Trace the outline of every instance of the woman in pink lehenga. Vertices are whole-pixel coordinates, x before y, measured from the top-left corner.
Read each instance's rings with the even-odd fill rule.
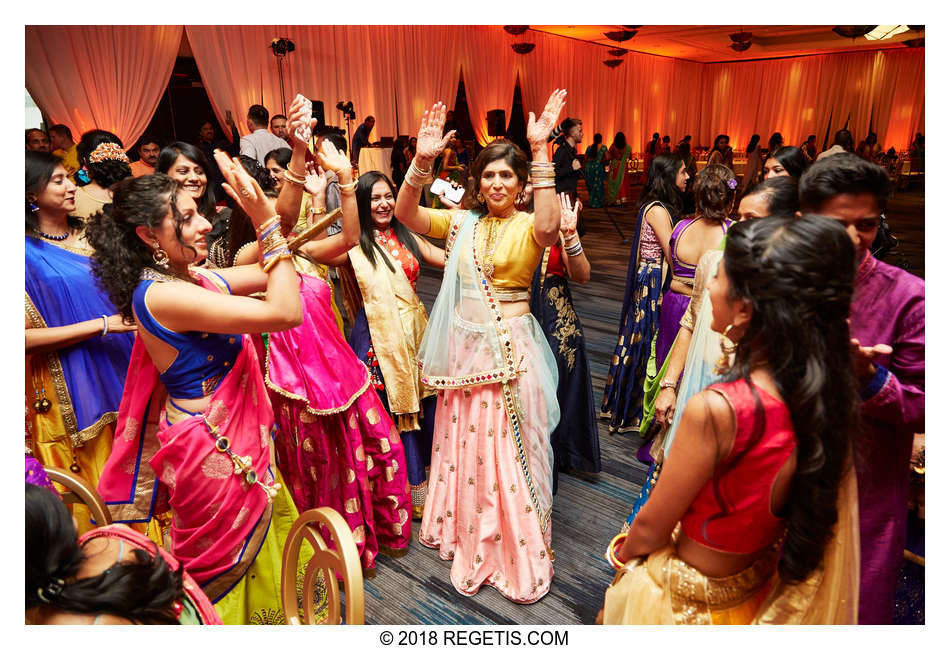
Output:
[[[486,582],[514,602],[533,603],[548,593],[554,573],[551,546],[552,464],[551,433],[559,419],[556,364],[543,331],[528,309],[532,277],[546,247],[558,242],[560,211],[555,194],[553,165],[548,159],[547,138],[563,108],[566,91],[554,91],[537,123],[530,113],[527,132],[534,160],[531,166],[535,213],[518,212],[516,205],[528,179],[529,164],[524,152],[508,141],[498,141],[483,149],[472,166],[475,182],[464,199],[468,211],[419,208],[419,192],[434,159],[444,146],[445,107],[437,103],[422,119],[415,158],[397,197],[396,217],[415,232],[446,241],[446,263],[443,281],[418,352],[423,383],[438,390],[429,488],[419,537],[421,544],[438,549],[441,559],[452,560],[451,581],[459,593],[472,596]]]
[[[375,575],[375,558],[379,551],[396,556],[406,553],[411,532],[409,491],[403,448],[399,433],[374,390],[367,370],[341,336],[330,305],[330,288],[326,280],[300,271],[310,262],[337,265],[346,260],[346,251],[358,241],[360,229],[349,161],[326,139],[318,157],[341,181],[342,233],[302,243],[295,258],[304,321],[298,327],[268,334],[263,372],[279,433],[275,439],[276,460],[299,510],[330,506],[342,515],[353,532],[366,576]],[[296,138],[297,127],[307,127],[311,119],[309,102],[298,96],[290,107],[289,126],[295,135],[294,152],[288,167],[290,181],[284,183],[277,207],[287,233],[295,225],[303,186],[295,180],[308,175],[307,184],[314,189],[314,210],[318,215],[325,212],[326,173],[304,173],[307,140]],[[253,262],[258,256],[258,243],[251,242],[238,253],[235,263]]]

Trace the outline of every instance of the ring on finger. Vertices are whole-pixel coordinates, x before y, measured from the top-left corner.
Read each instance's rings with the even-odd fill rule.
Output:
[[[242,188],[240,191],[241,194],[246,197],[250,197],[252,195],[251,194],[246,188]]]

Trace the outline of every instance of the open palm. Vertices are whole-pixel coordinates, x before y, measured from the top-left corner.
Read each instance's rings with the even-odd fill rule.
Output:
[[[550,96],[540,116],[536,120],[534,113],[530,111],[527,127],[527,138],[533,147],[542,145],[546,143],[551,132],[557,123],[559,116],[565,105],[566,90],[555,90]]]
[[[423,116],[417,137],[416,152],[420,158],[431,160],[441,155],[447,144],[454,134],[454,130],[444,135],[442,133],[446,118],[446,107],[441,101],[432,106]]]

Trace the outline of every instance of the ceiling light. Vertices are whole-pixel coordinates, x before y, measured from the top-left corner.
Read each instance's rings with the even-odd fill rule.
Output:
[[[605,65],[611,68],[614,68],[620,65],[624,61],[621,59],[611,59],[602,61]]]
[[[521,54],[526,54],[531,52],[535,47],[534,43],[523,42],[521,43],[515,43],[510,46],[516,53]]]
[[[832,30],[840,36],[853,39],[871,32],[876,26],[872,25],[837,25]]]
[[[623,48],[614,48],[607,51],[613,56],[620,57],[625,56],[629,51]]]
[[[506,25],[502,28],[509,34],[517,36],[522,34],[529,29],[529,25]]]
[[[904,32],[909,31],[909,27],[906,25],[878,25],[870,32],[864,35],[867,40],[883,40]]]
[[[730,38],[733,42],[737,43],[741,43],[750,42],[753,36],[750,32],[741,31],[736,33],[730,34]]]
[[[604,32],[604,35],[609,39],[614,41],[621,42],[628,40],[632,38],[636,35],[637,31],[635,30],[622,30],[618,31]]]
[[[751,46],[751,41],[747,41],[745,42],[736,42],[732,43],[729,47],[737,52],[742,52],[749,49]]]

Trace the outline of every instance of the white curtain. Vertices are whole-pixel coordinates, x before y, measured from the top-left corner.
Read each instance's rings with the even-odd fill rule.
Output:
[[[128,148],[143,134],[155,111],[168,84],[180,45],[182,26],[27,26],[25,35],[26,87],[36,103],[53,122],[68,125],[77,141],[81,133],[96,128],[114,132]]]

